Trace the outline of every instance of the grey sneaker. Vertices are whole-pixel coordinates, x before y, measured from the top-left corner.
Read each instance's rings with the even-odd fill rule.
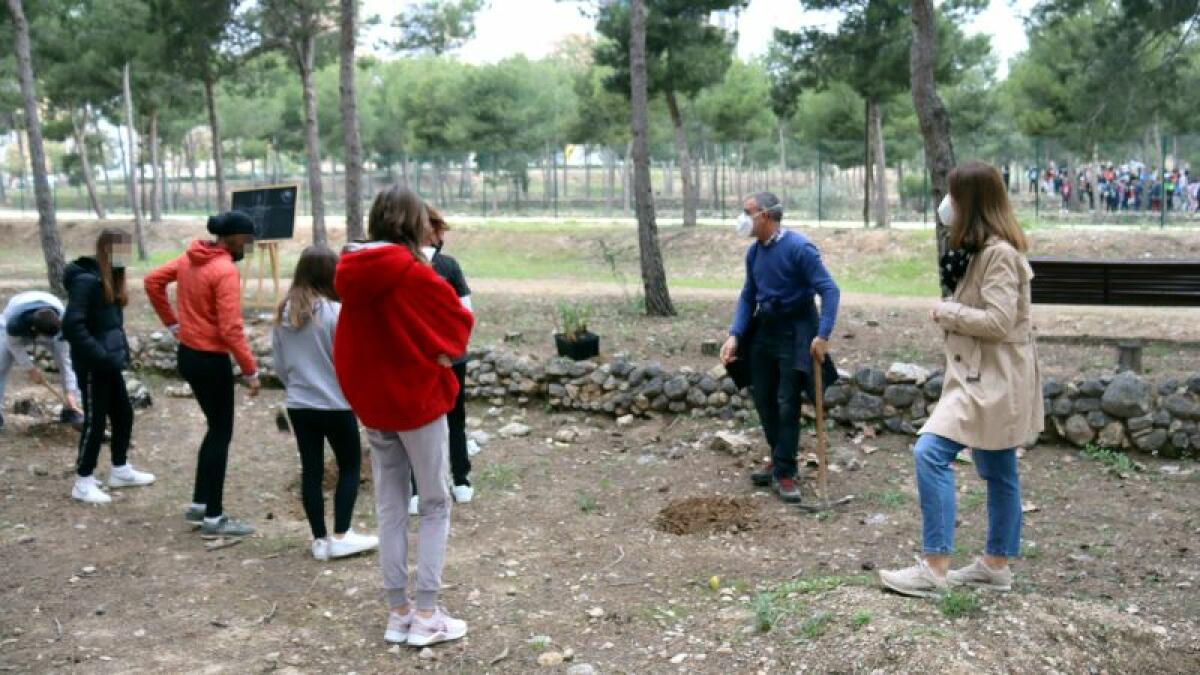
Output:
[[[255,534],[255,528],[246,522],[232,519],[226,516],[221,516],[216,524],[204,521],[201,526],[202,533],[208,535],[237,536],[245,536]]]
[[[1011,591],[1013,576],[1010,566],[1000,570],[995,570],[987,566],[981,558],[977,558],[971,565],[957,570],[951,570],[947,575],[947,580],[950,585],[961,586],[971,586],[984,589],[1003,592]]]
[[[205,513],[205,507],[198,507],[188,506],[184,514],[185,521],[194,525],[199,525],[203,524]]]
[[[884,587],[903,595],[918,597],[936,597],[948,591],[948,584],[946,578],[940,577],[934,573],[923,559],[918,559],[918,564],[901,570],[880,570],[879,575],[880,581]]]

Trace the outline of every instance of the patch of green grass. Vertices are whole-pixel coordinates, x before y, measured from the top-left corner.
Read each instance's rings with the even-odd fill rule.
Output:
[[[939,599],[939,607],[943,615],[951,620],[975,614],[980,610],[980,604],[978,598],[974,593],[964,590],[951,590]]]
[[[578,491],[575,500],[577,506],[582,513],[586,514],[590,514],[599,510],[599,505],[593,496],[582,491]]]
[[[872,614],[868,611],[862,610],[856,613],[855,613],[851,620],[851,625],[854,630],[858,630],[870,624],[873,619]]]
[[[982,506],[986,500],[986,494],[978,491],[972,491],[963,496],[959,503],[961,510],[966,511],[970,511],[975,510]]]
[[[1021,557],[1027,560],[1037,560],[1041,555],[1041,547],[1032,542],[1022,542]]]
[[[907,500],[905,493],[899,490],[886,490],[868,493],[867,500],[882,507],[893,508],[897,508],[903,506]]]
[[[799,632],[800,637],[807,640],[814,640],[824,635],[833,621],[833,614],[825,611],[819,611],[805,621],[801,626]]]
[[[1127,474],[1136,471],[1136,465],[1126,454],[1115,450],[1098,446],[1093,443],[1088,443],[1083,450],[1084,455],[1104,465],[1113,472]]]
[[[939,290],[939,281],[933,261],[933,254],[919,254],[915,253],[903,257],[875,260],[868,264],[857,265],[841,270],[838,279],[839,287],[844,291],[887,295],[937,297]]]
[[[500,463],[496,464],[489,464],[477,473],[474,481],[483,491],[506,491],[516,485],[518,477],[516,468],[512,464]]]
[[[763,593],[755,597],[752,605],[755,617],[755,627],[761,633],[768,633],[785,617],[795,615],[801,607],[800,603],[789,601],[768,593]]]

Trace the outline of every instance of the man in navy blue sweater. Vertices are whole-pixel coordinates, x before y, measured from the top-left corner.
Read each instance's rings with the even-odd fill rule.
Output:
[[[720,353],[726,365],[737,359],[739,341],[747,336],[753,321],[756,327],[749,357],[755,405],[771,450],[771,461],[761,470],[751,474],[752,483],[761,487],[773,484],[781,499],[787,502],[800,502],[801,496],[795,481],[800,437],[800,417],[801,393],[810,388],[812,368],[824,363],[837,314],[840,291],[824,265],[817,247],[804,235],[782,227],[783,207],[776,195],[762,191],[746,198],[737,225],[739,233],[757,240],[747,250],[745,283],[739,298],[730,334]],[[821,296],[819,314],[814,297]]]

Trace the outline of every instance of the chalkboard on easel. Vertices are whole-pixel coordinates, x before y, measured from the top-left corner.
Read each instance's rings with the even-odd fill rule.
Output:
[[[252,218],[256,227],[256,240],[279,240],[292,238],[294,234],[296,205],[298,189],[298,185],[281,185],[232,191],[232,209],[244,212]]]

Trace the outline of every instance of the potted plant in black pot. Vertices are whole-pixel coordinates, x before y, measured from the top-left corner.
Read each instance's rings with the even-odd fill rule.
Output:
[[[558,309],[559,331],[554,335],[558,355],[578,361],[598,356],[599,352],[599,336],[590,332],[587,325],[592,311],[588,305],[565,303],[559,303]]]

